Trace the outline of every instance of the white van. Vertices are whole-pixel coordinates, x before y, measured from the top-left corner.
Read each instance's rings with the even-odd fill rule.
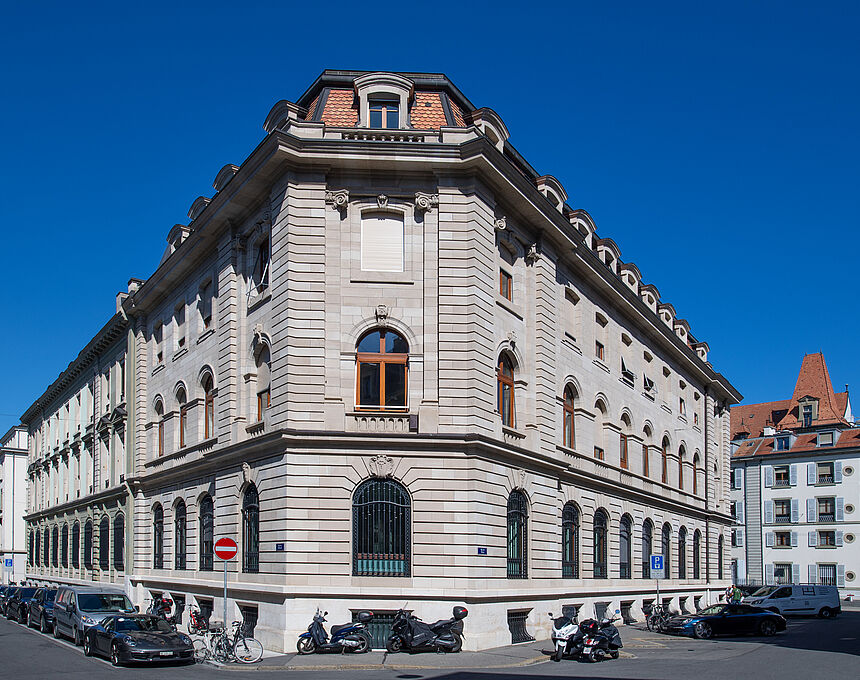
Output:
[[[764,586],[742,600],[743,603],[749,604],[773,611],[784,616],[793,615],[817,615],[823,618],[829,618],[841,613],[841,605],[837,587],[830,585],[800,585]]]

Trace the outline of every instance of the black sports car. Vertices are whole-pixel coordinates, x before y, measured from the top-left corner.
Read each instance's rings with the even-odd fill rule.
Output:
[[[55,589],[40,588],[36,593],[29,603],[26,622],[28,626],[38,626],[41,632],[47,634],[53,630],[54,620],[54,603],[57,592]]]
[[[88,657],[96,654],[107,656],[115,666],[125,663],[144,663],[181,660],[194,663],[193,644],[191,638],[184,634],[176,632],[166,621],[154,616],[142,614],[110,616],[87,630],[84,639],[84,652]]]
[[[705,639],[721,634],[745,634],[750,633],[770,636],[786,629],[786,622],[783,617],[770,611],[744,604],[718,604],[709,607],[695,614],[672,617],[664,628],[664,632],[692,636]]]

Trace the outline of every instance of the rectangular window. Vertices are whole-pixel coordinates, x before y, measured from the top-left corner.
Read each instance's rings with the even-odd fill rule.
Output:
[[[834,437],[833,432],[823,432],[818,434],[817,444],[819,447],[832,446],[834,442]]]
[[[792,563],[774,563],[774,576],[777,585],[790,584],[792,583]]]
[[[778,488],[790,487],[790,465],[785,465],[783,466],[774,466],[774,482],[773,487]]]
[[[620,436],[620,464],[622,468],[627,469],[628,467],[628,436],[622,433]]]
[[[180,449],[186,445],[186,436],[188,413],[188,407],[183,405],[180,409],[179,434],[179,443]]]
[[[174,314],[175,331],[176,339],[176,346],[177,350],[182,349],[185,345],[186,341],[185,328],[185,306],[184,302],[176,306]]]
[[[595,357],[602,361],[605,359],[604,346],[600,341],[595,341]]]
[[[199,308],[202,325],[204,330],[208,330],[210,328],[212,319],[212,284],[210,280],[201,285],[199,301]]]
[[[605,454],[604,449],[600,447],[595,446],[594,449],[594,457],[599,460],[604,460]]]
[[[686,413],[685,400],[682,396],[679,399],[679,414],[681,415],[685,415]]]
[[[577,317],[578,311],[577,309],[578,299],[572,291],[566,291],[565,296],[565,332],[571,339],[575,340],[578,332]]]
[[[257,248],[255,265],[253,275],[257,293],[261,293],[268,288],[269,280],[270,258],[270,251],[269,240],[267,236],[258,244]]]
[[[785,531],[779,531],[775,533],[775,547],[791,547],[791,532]]]
[[[812,423],[812,414],[813,408],[811,404],[805,404],[802,408],[802,419],[803,427],[810,427]]]
[[[647,444],[643,444],[642,447],[643,472],[643,476],[648,477],[649,475],[649,449]]]
[[[164,359],[163,348],[163,325],[158,322],[153,331],[153,336],[155,348],[155,365],[161,365]]]
[[[262,421],[271,404],[270,388],[258,393],[258,404],[257,420]]]
[[[775,523],[791,523],[791,500],[774,500]]]
[[[784,451],[789,450],[790,441],[790,437],[786,436],[776,437],[776,450],[780,451]]]
[[[816,483],[819,485],[828,484],[834,484],[834,466],[833,462],[825,462],[823,463],[817,463],[816,467],[817,477]]]
[[[817,498],[817,516],[819,522],[835,522],[835,498],[831,497],[826,498]]]
[[[835,564],[818,564],[818,585],[837,585],[837,569]]]
[[[369,104],[369,127],[373,129],[399,129],[399,103],[395,101],[371,101]]]
[[[818,546],[823,547],[836,547],[836,531],[818,531]]]
[[[404,272],[404,226],[403,219],[390,213],[367,213],[362,215],[361,224],[361,271],[396,272]]]
[[[510,301],[512,300],[512,275],[503,269],[499,269],[499,292],[502,297]]]
[[[635,374],[628,367],[623,357],[621,359],[621,371],[622,379],[628,384],[632,386],[635,380]]]

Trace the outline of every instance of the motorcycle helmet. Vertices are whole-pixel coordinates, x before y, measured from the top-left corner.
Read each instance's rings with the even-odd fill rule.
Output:
[[[459,606],[455,606],[453,609],[453,616],[456,620],[460,620],[464,619],[468,615],[468,611],[465,607]]]

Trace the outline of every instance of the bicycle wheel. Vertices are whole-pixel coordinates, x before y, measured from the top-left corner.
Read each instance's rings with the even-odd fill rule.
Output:
[[[194,653],[194,657],[197,663],[203,663],[209,658],[210,654],[209,648],[204,639],[195,639],[193,643]]]
[[[249,664],[258,662],[263,657],[263,646],[256,638],[243,637],[236,640],[233,651],[237,660],[243,663]]]
[[[211,652],[212,658],[221,663],[226,663],[230,657],[229,645],[225,643],[224,639],[219,637],[214,642]]]

